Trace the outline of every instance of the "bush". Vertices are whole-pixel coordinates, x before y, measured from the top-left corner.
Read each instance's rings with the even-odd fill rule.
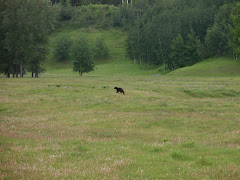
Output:
[[[95,52],[95,58],[98,59],[107,59],[109,56],[109,49],[105,43],[103,39],[99,38],[98,38],[96,43]]]
[[[74,27],[80,28],[83,27],[94,26],[98,28],[107,28],[113,26],[113,17],[114,15],[117,11],[117,7],[106,5],[87,5],[89,6],[84,6],[76,7],[76,8],[72,17],[71,24]]]
[[[82,36],[83,37],[79,37],[74,44],[72,50],[74,60],[73,65],[73,71],[78,71],[80,76],[82,76],[82,74],[86,72],[87,73],[94,70],[94,64],[92,60],[93,58],[92,53],[92,49],[91,49],[87,39],[86,37]]]
[[[73,10],[74,10],[71,5],[70,0],[66,0],[66,2],[62,1],[61,0],[60,7],[60,15],[59,13],[60,19],[61,21],[70,20],[71,20],[73,14]]]
[[[54,52],[54,56],[57,61],[62,61],[60,62],[67,60],[69,56],[69,53],[72,42],[70,38],[66,36],[61,36],[57,37],[57,38],[55,42]]]

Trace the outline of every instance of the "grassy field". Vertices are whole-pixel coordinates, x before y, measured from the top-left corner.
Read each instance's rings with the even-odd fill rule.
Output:
[[[39,179],[75,178],[96,179],[174,179],[178,178],[187,179],[199,178],[204,179],[238,179],[240,175],[240,90],[240,77],[224,78],[166,78],[149,76],[101,77],[86,76],[81,78],[58,78],[46,77],[38,79],[27,78],[23,79],[1,79],[1,92],[0,121],[1,125],[0,138],[0,168],[1,178],[12,179],[30,178]],[[116,94],[113,86],[119,86],[125,89],[126,95]]]
[[[188,75],[170,74],[166,76],[151,76],[158,73],[157,68],[139,70],[139,66],[126,60],[124,50],[124,33],[118,30],[111,31],[92,31],[89,37],[109,35],[106,39],[111,48],[111,58],[105,63],[97,63],[96,70],[81,77],[76,73],[72,71],[71,63],[55,63],[50,52],[49,60],[46,64],[47,73],[41,74],[40,79],[32,79],[29,74],[22,79],[7,78],[0,77],[0,179],[6,179],[239,179],[240,173],[240,76],[236,75],[239,69],[232,69],[233,74],[224,76],[225,71],[215,77],[206,74],[200,78],[197,74]],[[122,87],[126,94],[116,94],[115,86]],[[73,39],[79,33],[70,30],[63,32],[70,34]],[[56,33],[51,36],[50,43],[53,43]],[[107,38],[119,37],[117,41],[112,41]],[[210,60],[205,62],[207,67],[211,65]],[[216,64],[216,59],[211,62]],[[225,60],[220,59],[219,63]]]

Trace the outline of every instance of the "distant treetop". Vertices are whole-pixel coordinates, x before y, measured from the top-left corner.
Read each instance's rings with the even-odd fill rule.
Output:
[[[122,0],[70,0],[70,1],[73,7],[74,6],[88,5],[91,4],[106,4],[113,5],[117,6],[117,5],[121,4]],[[56,3],[58,3],[62,1],[64,2],[67,0],[51,0],[53,4]]]

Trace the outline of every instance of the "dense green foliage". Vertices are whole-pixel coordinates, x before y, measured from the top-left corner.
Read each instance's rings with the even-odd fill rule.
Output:
[[[2,25],[4,16],[4,13],[3,13],[6,8],[6,6],[4,2],[4,0],[0,0],[0,73],[5,72],[6,68],[7,70],[8,64],[8,60],[6,59],[10,58],[7,56],[9,56],[8,52],[6,48],[4,48],[5,46],[4,39],[5,41],[6,34],[4,33],[4,29]]]
[[[59,20],[62,21],[70,20],[69,25],[76,28],[79,28],[92,26],[98,28],[124,27],[124,29],[128,29],[134,24],[135,20],[139,17],[143,15],[149,5],[148,1],[142,0],[135,1],[131,4],[127,4],[126,2],[120,6],[114,6],[110,4],[102,3],[104,4],[97,4],[83,5],[75,7],[71,7],[71,4],[69,0],[61,1],[61,3],[58,3],[57,6],[59,10]]]
[[[65,36],[58,36],[56,40],[55,41],[54,52],[54,56],[57,61],[66,61],[68,59],[70,54],[70,50],[72,42],[70,38],[71,37]]]
[[[176,65],[180,67],[184,67],[185,57],[185,48],[184,41],[181,35],[179,34],[176,38],[172,40],[171,48],[172,52],[170,55],[170,58],[174,61]]]
[[[80,6],[84,5],[97,4],[103,4],[116,5],[116,6],[120,4],[123,1],[121,0],[72,0],[68,1],[70,2],[72,6]],[[68,0],[51,0],[53,4],[56,3],[60,3],[58,2],[64,3]]]
[[[230,55],[233,51],[233,49],[229,46],[229,42],[232,40],[232,36],[230,32],[229,26],[232,26],[233,22],[231,16],[231,15],[235,14],[236,8],[235,9],[236,4],[234,3],[230,3],[228,4],[224,4],[219,10],[215,16],[214,23],[209,29],[208,27],[207,33],[205,37],[205,41],[207,53],[210,56],[215,56],[215,55],[219,56],[223,56]]]
[[[233,48],[236,55],[236,59],[237,59],[237,55],[239,55],[240,53],[240,3],[238,3],[237,6],[237,14],[232,16],[233,22],[233,26],[230,27],[231,32],[232,36],[233,37],[231,43],[230,41],[230,46]]]
[[[73,9],[71,5],[69,0],[64,1],[62,0],[60,1],[62,2],[58,5],[59,11],[59,20],[70,20],[72,17],[73,12],[72,9]]]
[[[44,69],[40,66],[45,59],[45,56],[47,51],[46,44],[48,39],[48,35],[53,26],[55,14],[55,10],[53,6],[46,0],[35,1],[29,0],[20,1],[16,0],[9,0],[7,1],[1,1],[1,12],[3,19],[1,23],[1,34],[3,34],[1,37],[1,43],[3,55],[1,55],[1,72],[7,73],[7,77],[9,77],[11,72],[16,77],[20,72],[20,76],[23,77],[24,71],[28,70],[35,74],[35,77],[38,77],[38,74]]]
[[[129,31],[129,36],[127,40],[129,57],[138,60],[140,66],[143,60],[146,64],[162,64],[167,63],[169,68],[172,69],[189,65],[199,61],[199,57],[204,58],[223,55],[231,55],[233,50],[229,47],[228,42],[231,38],[230,32],[228,26],[232,24],[231,15],[235,13],[236,0],[223,1],[216,1],[194,0],[190,1],[186,0],[169,0],[171,1],[158,0],[154,4],[148,3],[147,10],[133,22],[133,26]],[[179,45],[175,40],[179,40]],[[184,51],[179,54],[179,50]],[[132,8],[135,9],[135,3]],[[133,21],[130,18],[129,21]]]
[[[105,28],[112,27],[116,24],[115,21],[116,21],[114,18],[117,14],[118,9],[117,8],[113,6],[103,5],[90,5],[88,6],[82,6],[74,8],[73,9],[72,15],[73,17],[70,24],[74,27],[77,28],[85,27],[94,26],[98,28]]]
[[[93,56],[93,52],[90,46],[89,45],[88,41],[86,37],[82,36],[83,37],[79,37],[75,42],[73,46],[73,55],[74,61],[73,66],[74,64],[73,70],[79,72],[79,75],[82,76],[82,74],[86,72],[87,73],[93,70],[94,70]]]
[[[239,11],[236,7],[237,0],[216,0],[212,1],[202,0],[171,0],[167,1],[163,0],[137,0],[128,4],[115,1],[68,0],[50,1],[45,0],[37,1],[20,1],[12,0],[6,1],[0,0],[1,29],[0,44],[1,50],[0,71],[7,74],[8,78],[11,74],[18,76],[19,72],[23,76],[24,72],[28,71],[35,72],[37,78],[39,72],[43,71],[42,64],[46,57],[48,35],[54,24],[58,28],[63,26],[73,28],[95,28],[107,29],[117,27],[124,29],[128,34],[126,42],[126,53],[133,63],[139,63],[141,70],[145,64],[149,69],[151,65],[163,66],[171,70],[182,67],[192,65],[207,58],[217,56],[232,56],[236,57],[239,52]],[[68,59],[70,44],[66,39],[56,43],[55,50],[55,60],[62,61]],[[105,48],[100,52],[96,47],[98,58],[103,59],[108,56],[100,54],[109,51]],[[100,43],[99,47],[104,45]],[[58,20],[57,24],[54,19]],[[41,3],[45,4],[43,7]]]
[[[99,60],[100,59],[107,59],[109,56],[109,49],[105,42],[102,38],[98,38],[96,41],[95,54],[95,58]]]

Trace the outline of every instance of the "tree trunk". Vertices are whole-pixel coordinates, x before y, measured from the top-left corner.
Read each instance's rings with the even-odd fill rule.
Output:
[[[37,68],[35,74],[35,78],[39,78],[38,71],[38,67],[39,69],[38,65],[39,67],[38,56],[39,51],[38,53],[39,49],[39,44],[37,39],[36,42],[36,62],[35,62],[37,65],[36,64]]]
[[[39,78],[38,71],[36,71],[35,74],[35,78]]]
[[[20,65],[20,77],[23,78],[23,60],[21,60]]]
[[[6,77],[9,78],[10,78],[10,70],[8,69]]]
[[[16,77],[15,76],[15,70],[14,72],[15,69],[13,65],[12,72],[12,78]]]
[[[16,74],[16,78],[18,78],[18,65],[16,64],[17,65],[13,65],[13,70]],[[16,62],[18,62],[18,51],[16,51],[16,56],[15,54]]]
[[[32,71],[32,79],[34,77],[34,73]]]
[[[140,57],[140,69],[142,69],[142,61]]]

